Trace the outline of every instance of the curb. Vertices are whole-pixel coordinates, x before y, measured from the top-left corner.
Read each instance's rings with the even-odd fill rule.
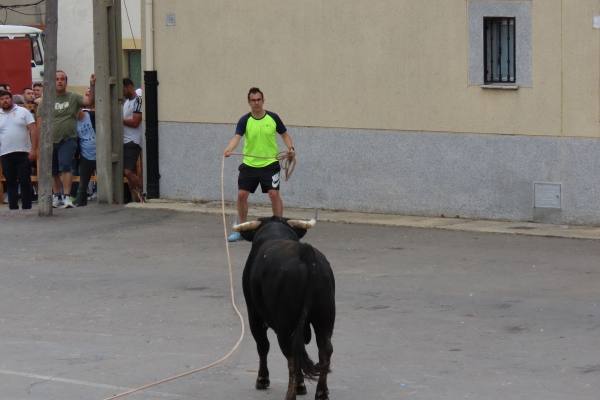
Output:
[[[506,234],[577,239],[600,240],[600,227],[569,225],[559,225],[514,221],[475,220],[471,219],[407,216],[400,215],[327,210],[318,210],[318,220],[326,222],[417,228],[472,232]],[[222,208],[220,202],[203,202],[199,203],[172,201],[161,199],[154,199],[143,204],[137,203],[129,203],[125,207],[139,209],[169,210],[183,212],[193,212],[212,215],[222,215]],[[315,209],[286,208],[285,213],[287,217],[307,219],[315,217]],[[249,216],[262,217],[271,215],[271,207],[262,205],[252,205],[249,210]],[[233,204],[226,203],[225,212],[227,216],[236,216],[236,210]]]

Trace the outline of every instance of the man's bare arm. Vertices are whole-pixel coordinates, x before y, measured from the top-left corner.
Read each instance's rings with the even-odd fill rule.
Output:
[[[129,127],[136,128],[141,124],[142,120],[142,113],[133,113],[132,117],[123,119],[123,123],[124,125]]]
[[[235,134],[228,144],[223,153],[225,157],[229,157],[238,145],[241,139],[241,135],[237,134]]]
[[[92,74],[90,78],[90,90],[89,97],[84,97],[83,106],[88,107],[93,106],[95,102],[95,85],[96,79],[94,74]]]
[[[38,147],[39,145],[39,132],[37,128],[37,126],[35,122],[31,122],[27,127],[29,133],[32,146],[31,149],[29,156],[29,160],[33,160],[37,158]]]

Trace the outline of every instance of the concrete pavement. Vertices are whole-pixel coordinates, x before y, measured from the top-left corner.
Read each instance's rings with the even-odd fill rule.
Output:
[[[333,372],[329,379],[332,400],[390,399],[596,400],[600,391],[600,306],[598,294],[600,248],[596,241],[391,226],[325,223],[322,219],[303,239],[318,247],[330,259],[336,278],[337,321],[333,339]],[[0,213],[0,400],[102,400],[115,393],[207,364],[225,354],[238,338],[240,326],[231,306],[221,216],[165,210],[95,206],[57,211],[52,218],[40,218],[34,213]],[[264,393],[253,389],[258,362],[254,340],[248,334],[235,355],[222,366],[130,396],[126,400],[172,400],[221,399],[282,400],[286,389],[287,369],[273,334],[269,359],[272,387]],[[240,280],[249,242],[231,244],[236,299],[244,312]],[[315,386],[310,383],[307,399],[313,398]],[[308,351],[314,358],[316,350],[312,342]]]

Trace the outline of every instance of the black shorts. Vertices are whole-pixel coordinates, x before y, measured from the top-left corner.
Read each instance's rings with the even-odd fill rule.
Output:
[[[123,168],[130,171],[135,172],[136,170],[136,164],[138,159],[141,152],[141,147],[137,144],[133,142],[129,142],[124,144],[123,158]]]
[[[270,190],[279,190],[280,184],[280,167],[279,162],[275,162],[267,166],[260,168],[251,167],[242,163],[239,167],[238,188],[249,192],[254,193],[259,184],[259,182],[263,193],[267,193]]]

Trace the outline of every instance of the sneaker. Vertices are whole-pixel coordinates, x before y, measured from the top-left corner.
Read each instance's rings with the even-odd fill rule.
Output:
[[[234,242],[242,240],[241,234],[238,232],[234,232],[230,234],[227,239],[229,243],[230,242]]]
[[[63,205],[60,207],[63,208],[74,208],[75,206],[70,196],[65,196],[65,197],[63,201]]]
[[[53,194],[52,199],[52,204],[53,208],[58,208],[62,206],[63,204],[62,198],[61,195],[57,194]]]

